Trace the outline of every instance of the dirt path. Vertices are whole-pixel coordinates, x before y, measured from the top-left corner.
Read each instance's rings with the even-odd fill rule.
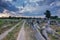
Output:
[[[26,36],[26,40],[36,40],[34,31],[29,27],[31,26],[26,26],[28,27],[25,27]]]
[[[18,35],[17,40],[25,40],[25,30],[24,29],[25,21],[24,21],[21,29],[20,30],[19,34]]]
[[[0,35],[0,40],[1,40],[10,32],[18,25],[21,23],[19,21],[19,23],[15,25],[15,26],[10,29],[6,31]]]

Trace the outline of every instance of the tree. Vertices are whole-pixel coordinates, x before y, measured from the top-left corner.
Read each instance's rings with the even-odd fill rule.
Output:
[[[59,17],[57,16],[51,16],[51,19],[57,19]]]
[[[8,17],[11,18],[11,16]]]
[[[55,19],[59,18],[57,17],[59,16],[55,16]]]
[[[47,11],[44,13],[47,19],[48,17],[48,20],[51,16],[51,14],[49,10],[45,10]]]

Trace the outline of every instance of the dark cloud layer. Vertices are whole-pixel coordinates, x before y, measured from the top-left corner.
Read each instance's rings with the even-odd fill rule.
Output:
[[[6,1],[0,0],[0,12],[3,12],[5,8],[6,9],[10,11],[14,11],[14,12],[18,11],[18,8],[17,8],[8,1]]]

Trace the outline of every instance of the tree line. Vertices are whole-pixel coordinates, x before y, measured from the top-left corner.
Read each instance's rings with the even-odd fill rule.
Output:
[[[45,13],[44,13],[46,18],[49,19],[49,18],[52,19],[57,19],[58,18],[57,14],[56,16],[51,16],[51,12],[48,10],[47,9]]]

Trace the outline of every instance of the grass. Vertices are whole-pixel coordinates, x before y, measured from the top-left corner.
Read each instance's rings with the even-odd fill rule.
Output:
[[[58,34],[60,34],[60,30],[59,32],[60,28],[60,27],[59,27],[56,25],[51,25],[51,28],[56,31],[57,31]],[[58,38],[55,38],[57,37],[50,35],[52,34],[48,34],[50,39],[53,40],[58,40]]]
[[[4,23],[1,19],[0,21],[0,26]]]
[[[15,25],[17,23],[13,24],[10,24],[6,27],[0,28],[0,34],[1,34],[9,29]]]
[[[59,34],[60,34],[60,32],[56,32]]]
[[[0,35],[2,31],[1,30],[2,30],[2,26],[4,23],[4,21],[0,20],[0,33]]]
[[[10,32],[8,34],[3,40],[16,40],[19,32],[22,24],[23,22],[19,24],[21,25],[19,25],[14,29]]]
[[[52,34],[48,34],[49,38],[52,40],[57,40],[57,38],[56,37],[51,35]]]
[[[58,21],[60,21],[60,18],[55,19]]]
[[[18,20],[16,21],[13,19],[0,19],[0,34],[1,34],[6,31],[12,27],[17,23],[22,20]],[[5,25],[6,27],[4,27]],[[7,26],[7,25],[8,25],[9,26]]]
[[[25,23],[25,27],[29,27],[29,25]]]

